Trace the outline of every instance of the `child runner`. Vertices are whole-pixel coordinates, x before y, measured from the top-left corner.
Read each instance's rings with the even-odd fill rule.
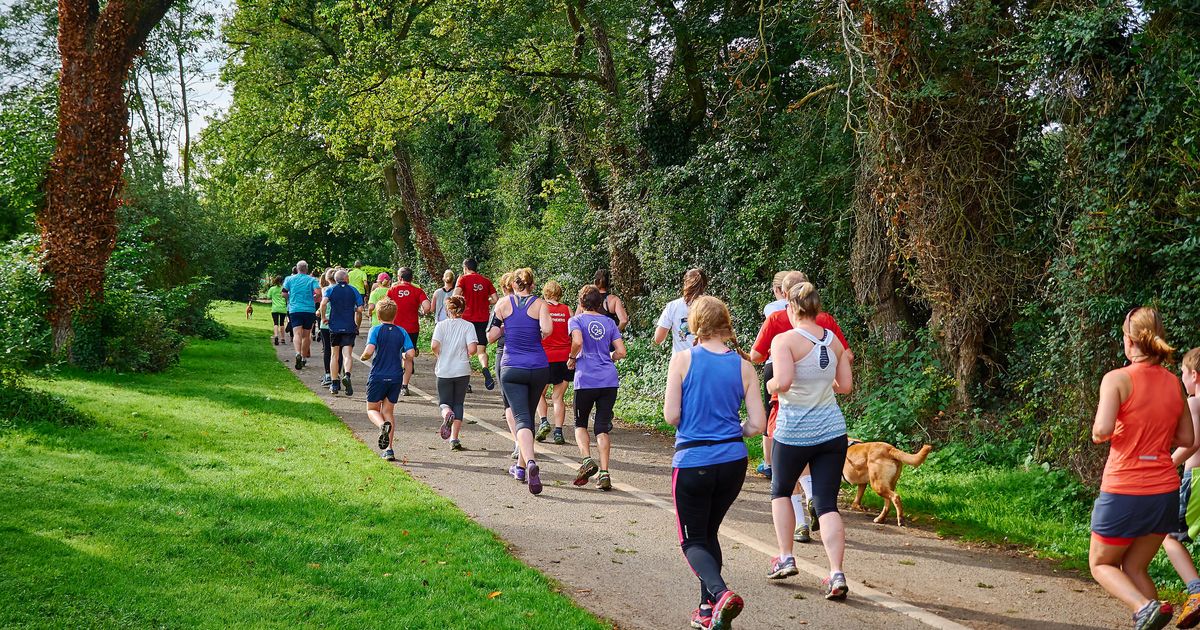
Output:
[[[273,345],[277,346],[283,342],[287,316],[287,301],[283,294],[282,285],[282,278],[279,276],[273,276],[267,295],[271,301],[271,312],[273,324]]]
[[[565,444],[563,429],[566,411],[564,399],[567,387],[575,376],[567,364],[572,342],[567,323],[571,318],[570,306],[561,303],[563,290],[560,284],[552,279],[544,285],[542,294],[552,322],[552,333],[541,341],[550,365],[550,375],[549,386],[551,390],[554,417],[553,440],[556,445]],[[551,431],[551,426],[547,419],[547,401],[543,394],[539,399],[537,409],[540,421],[535,437],[539,442],[544,441]]]
[[[463,296],[466,300],[466,309],[462,318],[474,324],[479,342],[477,354],[485,381],[485,387],[489,390],[494,389],[495,381],[488,367],[487,344],[487,325],[490,320],[489,307],[497,303],[496,289],[489,280],[477,272],[477,261],[471,257],[463,260],[463,273],[458,280],[453,294]]]
[[[455,276],[452,270],[446,269],[443,275],[443,285],[433,292],[432,299],[432,311],[434,315],[435,324],[448,318],[448,314],[445,305],[446,298],[454,294],[454,288]]]
[[[672,352],[677,353],[690,349],[694,344],[695,340],[688,328],[689,305],[707,290],[708,279],[702,270],[694,268],[687,271],[683,278],[682,297],[667,303],[657,323],[654,336],[654,344],[661,345],[669,336],[672,341]]]
[[[500,324],[488,332],[493,342],[503,333],[506,339],[504,358],[501,363],[503,374],[501,385],[513,415],[520,453],[516,467],[524,470],[531,494],[540,494],[542,487],[539,467],[535,458],[533,427],[538,398],[542,396],[549,379],[549,364],[541,340],[550,334],[552,327],[549,312],[543,300],[532,294],[534,279],[532,269],[524,268],[512,272],[513,294],[496,305],[494,318]]]
[[[378,302],[387,296],[387,293],[391,286],[391,279],[389,274],[383,272],[378,275],[377,284],[372,290],[368,299],[368,311],[371,316],[371,322],[372,326],[376,325],[380,323],[377,310]]]
[[[729,311],[721,301],[708,295],[693,301],[688,320],[689,335],[698,341],[691,349],[673,354],[669,365],[663,416],[676,430],[672,486],[680,542],[684,556],[701,583],[700,602],[691,619],[692,627],[726,629],[745,606],[742,598],[727,587],[721,575],[722,555],[718,535],[722,520],[739,493],[745,480],[748,456],[743,438],[761,433],[765,426],[765,414],[758,392],[757,374],[750,363],[725,345],[730,339],[736,344]],[[744,402],[748,421],[741,423],[739,412]]]
[[[601,293],[603,300],[599,313],[611,318],[618,327],[619,331],[624,332],[629,320],[623,301],[618,297],[609,293],[611,282],[609,270],[601,268],[594,274],[594,283]]]
[[[1177,627],[1185,629],[1195,627],[1200,620],[1200,578],[1189,550],[1183,544],[1191,542],[1200,528],[1200,520],[1195,517],[1196,510],[1200,510],[1200,493],[1193,492],[1193,483],[1199,479],[1193,480],[1193,469],[1200,464],[1200,400],[1197,396],[1200,379],[1200,348],[1193,348],[1185,354],[1182,360],[1181,378],[1186,394],[1196,440],[1191,448],[1177,448],[1172,454],[1172,463],[1177,466],[1182,464],[1184,471],[1180,487],[1179,532],[1168,535],[1163,541],[1163,549],[1186,586],[1188,596],[1176,623]],[[1188,508],[1192,508],[1193,515],[1189,523]]]
[[[398,270],[399,279],[388,291],[387,295],[390,300],[396,303],[397,311],[395,323],[406,330],[414,344],[414,352],[410,357],[406,355],[404,379],[401,395],[406,397],[410,395],[409,384],[414,368],[415,357],[419,355],[419,351],[415,346],[419,341],[419,316],[430,313],[430,303],[423,289],[411,283],[414,274],[411,268],[403,267]]]
[[[353,394],[351,375],[353,363],[353,348],[359,329],[363,298],[356,288],[349,285],[347,272],[343,269],[338,269],[334,275],[335,285],[328,287],[325,291],[321,306],[323,321],[328,327],[327,335],[332,352],[330,392],[336,396],[339,391],[339,374],[340,384],[348,397]]]
[[[297,272],[283,281],[282,290],[288,302],[288,319],[293,331],[293,341],[295,353],[295,369],[302,369],[311,355],[311,344],[314,325],[316,321],[316,306],[314,297],[320,288],[316,279],[309,275],[308,262],[301,260],[296,265]],[[298,335],[294,329],[301,328]]]
[[[814,508],[822,531],[821,539],[830,564],[830,576],[821,582],[826,599],[839,600],[847,597],[848,587],[842,568],[845,543],[844,526],[836,505],[848,443],[846,422],[834,395],[838,393],[848,393],[853,389],[850,354],[832,331],[818,325],[815,318],[822,311],[819,295],[812,283],[804,282],[789,288],[787,312],[793,326],[792,333],[777,335],[770,346],[775,368],[767,389],[779,396],[779,409],[773,444],[772,513],[780,555],[772,560],[768,578],[778,579],[798,573],[792,553],[796,517],[792,497],[796,484],[804,469],[811,466]]]
[[[470,358],[475,352],[478,345],[473,324],[460,319],[465,306],[465,299],[460,296],[447,296],[445,305],[448,318],[437,323],[432,336],[431,350],[436,360],[435,371],[442,424],[440,430],[441,439],[449,439],[452,451],[463,450],[459,439],[464,411],[464,404],[471,371]]]
[[[396,315],[396,304],[385,298],[376,306],[382,323],[371,328],[368,336],[367,345],[359,359],[372,362],[367,384],[368,419],[380,429],[378,444],[386,461],[395,461],[395,455],[393,447],[394,435],[394,408],[399,396],[403,374],[403,358],[414,351],[414,344],[405,331],[392,323]]]
[[[595,285],[587,285],[580,290],[578,297],[578,314],[569,321],[571,340],[567,367],[574,370],[575,407],[575,437],[583,461],[573,483],[578,486],[585,485],[590,477],[598,472],[597,487],[602,490],[611,490],[610,458],[613,409],[617,396],[619,381],[614,361],[626,356],[626,348],[617,324],[601,311],[605,298]],[[596,409],[594,429],[599,453],[599,464],[591,457],[588,421],[593,405]]]
[[[1122,325],[1124,353],[1130,365],[1106,373],[1101,382],[1097,412],[1092,429],[1093,443],[1112,442],[1092,515],[1089,563],[1095,581],[1132,610],[1135,630],[1161,629],[1171,621],[1172,605],[1157,600],[1157,590],[1148,573],[1148,566],[1166,536],[1178,528],[1179,494],[1180,480],[1170,454],[1171,448],[1192,448],[1195,437],[1192,420],[1177,379],[1160,364],[1171,357],[1174,349],[1165,342],[1165,332],[1157,310],[1140,306],[1128,312]]]

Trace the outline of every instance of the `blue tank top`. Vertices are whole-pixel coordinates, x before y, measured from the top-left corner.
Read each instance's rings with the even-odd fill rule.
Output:
[[[677,430],[675,444],[699,440],[715,441],[742,437],[740,411],[745,396],[741,373],[741,356],[732,351],[718,355],[697,345],[691,348],[691,363],[682,385],[681,416]],[[744,441],[689,448],[675,453],[672,467],[679,468],[702,467],[730,462],[749,457]]]
[[[529,316],[528,309],[538,299],[532,295],[518,300],[516,296],[510,296],[511,313],[504,321],[505,346],[502,367],[532,369],[547,368],[549,364],[542,342],[539,320]]]

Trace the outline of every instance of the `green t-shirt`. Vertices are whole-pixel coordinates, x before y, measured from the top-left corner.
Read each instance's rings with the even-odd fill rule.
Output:
[[[367,273],[360,268],[355,268],[348,273],[348,284],[353,287],[359,289],[360,294],[365,294],[367,287]]]
[[[372,291],[368,299],[368,304],[375,304],[386,296],[388,291],[388,287],[380,286]],[[372,325],[381,323],[379,320],[377,310],[372,310]]]
[[[273,285],[267,290],[267,295],[271,300],[271,313],[287,313],[287,304],[282,292],[282,287],[278,285]]]

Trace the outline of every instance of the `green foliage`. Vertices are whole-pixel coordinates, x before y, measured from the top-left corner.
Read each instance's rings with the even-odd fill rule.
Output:
[[[47,423],[64,427],[92,427],[96,420],[89,414],[78,409],[60,396],[38,389],[30,387],[27,382],[28,377],[21,372],[6,366],[0,366],[0,432],[36,423]]]
[[[47,311],[49,282],[39,272],[38,239],[31,234],[0,247],[0,304],[4,304],[5,314],[0,319],[0,366],[11,368],[31,368],[43,365],[49,361],[51,350],[51,331],[45,315]]]
[[[5,242],[34,228],[34,215],[42,199],[41,187],[48,161],[53,150],[57,94],[52,88],[28,89],[0,92],[0,242]]]

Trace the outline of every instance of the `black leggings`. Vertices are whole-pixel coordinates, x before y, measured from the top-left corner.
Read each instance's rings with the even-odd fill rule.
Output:
[[[736,461],[708,466],[674,469],[672,488],[677,517],[677,524],[682,550],[688,563],[701,582],[701,605],[713,605],[727,587],[721,575],[722,555],[718,537],[719,528],[727,512],[741,491],[746,475],[747,459],[743,458]]]
[[[770,411],[771,395],[767,387],[767,383],[773,376],[773,363],[766,363],[763,370],[762,385],[761,383],[764,408],[769,414]]]
[[[773,456],[771,494],[772,498],[790,497],[805,467],[810,465],[811,469],[813,495],[811,499],[817,515],[838,511],[837,501],[848,445],[847,435],[843,435],[813,446],[790,446],[775,439],[772,451]]]
[[[515,420],[515,425],[518,430],[522,428],[533,430],[534,424],[534,417],[539,400],[543,394],[549,380],[549,368],[545,367],[533,369],[510,367],[504,367],[501,382],[501,387]]]
[[[320,329],[319,334],[319,338],[322,344],[324,369],[326,374],[330,374],[331,372],[330,366],[332,350],[330,336],[330,331],[327,329]]]
[[[610,433],[612,428],[613,412],[617,395],[618,388],[614,387],[607,388],[592,388],[575,390],[574,400],[575,418],[575,427],[587,429],[589,417],[594,406],[596,410],[594,425],[594,433],[598,435]]]
[[[464,405],[467,387],[471,376],[466,376],[446,378],[438,377],[437,382],[439,405],[446,405],[450,407],[457,419],[462,420],[464,412]]]

